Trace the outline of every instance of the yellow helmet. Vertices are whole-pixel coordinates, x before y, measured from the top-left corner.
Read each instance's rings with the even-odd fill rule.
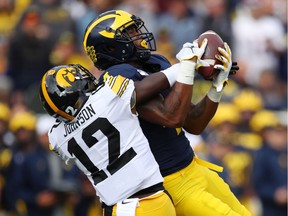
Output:
[[[235,105],[231,103],[226,102],[224,103],[220,103],[218,107],[217,111],[214,117],[212,118],[211,123],[211,124],[215,126],[220,124],[224,122],[230,122],[236,124],[239,122],[240,116],[239,111]]]
[[[263,101],[261,95],[255,91],[256,90],[245,88],[247,89],[243,89],[234,99],[233,102],[237,107],[240,111],[250,110],[251,111],[255,111],[255,112],[263,108]]]
[[[19,112],[14,115],[11,119],[9,123],[9,127],[11,131],[15,132],[21,128],[24,128],[28,130],[35,130],[36,126],[36,120],[37,120],[35,115],[30,112],[22,111],[24,112]]]
[[[262,132],[260,131],[267,127],[276,127],[281,124],[280,123],[278,118],[276,114],[273,112],[269,110],[262,110],[256,113],[255,114],[250,121],[250,126],[253,131],[258,132]]]
[[[10,117],[10,110],[8,106],[9,105],[3,104],[5,103],[0,103],[0,119],[6,122],[8,122],[8,121]]]

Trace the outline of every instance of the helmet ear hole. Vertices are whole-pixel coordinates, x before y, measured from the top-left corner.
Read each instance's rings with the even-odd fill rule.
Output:
[[[62,87],[58,85],[58,88],[60,92],[63,92],[65,89]]]
[[[108,45],[107,48],[108,53],[110,53],[114,51],[115,51],[115,47]]]

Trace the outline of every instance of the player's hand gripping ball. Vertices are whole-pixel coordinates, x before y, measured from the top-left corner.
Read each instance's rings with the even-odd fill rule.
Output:
[[[208,38],[208,43],[206,47],[206,49],[201,58],[203,60],[209,64],[210,65],[203,65],[198,68],[197,71],[204,79],[208,80],[212,80],[214,76],[218,74],[220,70],[218,70],[213,67],[217,64],[221,64],[222,66],[222,62],[215,58],[215,55],[219,54],[220,55],[222,54],[218,52],[218,47],[224,48],[225,49],[223,40],[222,39],[217,33],[211,30],[210,30],[201,34],[198,38],[198,42],[199,46],[201,45],[204,38]]]

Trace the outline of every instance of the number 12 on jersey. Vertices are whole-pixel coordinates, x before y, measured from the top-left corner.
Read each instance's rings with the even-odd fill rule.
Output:
[[[88,146],[90,148],[96,145],[98,141],[93,135],[99,130],[107,137],[108,143],[107,142],[108,150],[108,160],[109,162],[106,168],[107,171],[112,175],[134,158],[137,154],[132,147],[130,148],[121,155],[120,154],[120,134],[118,130],[105,118],[98,118],[83,129],[81,137],[87,147]],[[103,169],[99,170],[95,165],[77,142],[73,136],[68,142],[68,152],[76,157],[89,172],[91,172],[93,180],[95,185],[104,180],[108,177]]]

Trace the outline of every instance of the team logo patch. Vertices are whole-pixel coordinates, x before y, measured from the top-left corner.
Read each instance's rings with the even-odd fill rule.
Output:
[[[55,78],[58,85],[64,88],[65,87],[70,87],[73,85],[71,85],[75,80],[75,69],[73,68],[61,68],[57,73]]]

